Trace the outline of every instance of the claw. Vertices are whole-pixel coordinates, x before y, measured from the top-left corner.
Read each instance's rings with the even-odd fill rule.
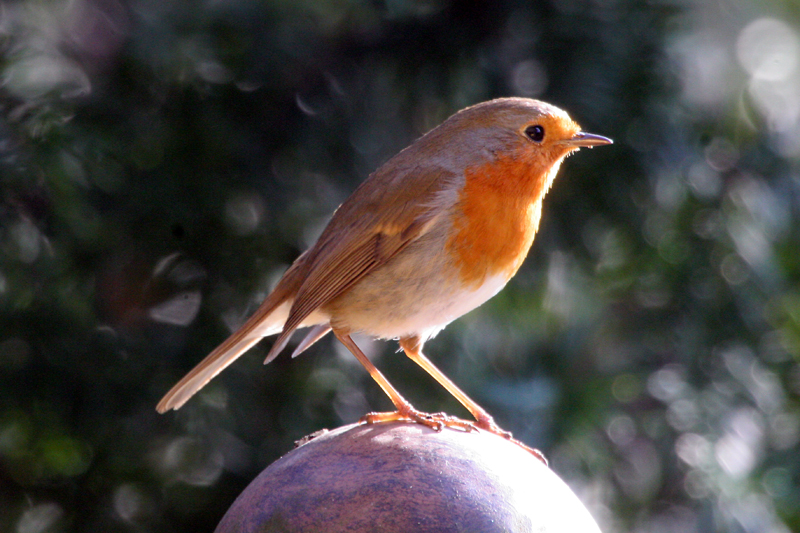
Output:
[[[479,428],[504,438],[519,446],[533,455],[538,459],[546,466],[548,466],[548,461],[544,455],[540,450],[530,447],[518,440],[513,438],[512,433],[501,429],[494,421],[492,417],[487,417],[478,419],[475,425]]]

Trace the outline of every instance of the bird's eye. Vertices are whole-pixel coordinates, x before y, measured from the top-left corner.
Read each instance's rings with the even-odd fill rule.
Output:
[[[544,137],[545,132],[543,127],[539,125],[534,125],[532,126],[528,126],[525,130],[525,134],[533,141],[538,143],[542,141]]]

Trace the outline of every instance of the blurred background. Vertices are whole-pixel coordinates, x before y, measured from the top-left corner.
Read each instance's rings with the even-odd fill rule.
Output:
[[[328,337],[295,361],[285,354],[266,368],[261,365],[270,340],[240,359],[179,411],[157,416],[154,407],[163,394],[253,311],[289,263],[313,242],[337,205],[377,166],[461,107],[499,96],[535,96],[565,108],[587,131],[613,137],[615,144],[568,158],[546,203],[541,230],[522,270],[494,300],[457,321],[426,346],[429,357],[521,440],[542,450],[607,532],[800,532],[800,3],[788,0],[586,0],[472,2],[467,0],[343,0],[162,2],[157,0],[5,0],[0,9],[0,530],[21,533],[96,531],[211,531],[240,491],[263,469],[307,433],[355,422],[363,413],[391,405],[351,355]],[[467,414],[390,342],[358,341],[398,388],[420,409]]]

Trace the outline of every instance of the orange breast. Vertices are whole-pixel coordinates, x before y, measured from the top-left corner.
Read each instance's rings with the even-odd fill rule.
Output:
[[[452,255],[459,268],[460,277],[467,287],[478,288],[488,276],[503,275],[507,280],[514,275],[522,263],[532,243],[539,224],[542,200],[550,181],[548,174],[557,171],[557,167],[543,171],[525,159],[505,156],[489,163],[468,168],[465,172],[465,186],[460,192],[453,232],[446,244],[446,251]]]

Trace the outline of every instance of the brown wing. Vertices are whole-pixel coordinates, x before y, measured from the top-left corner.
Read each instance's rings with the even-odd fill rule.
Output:
[[[276,341],[265,362],[271,362],[283,348],[294,331],[311,313],[343,293],[374,269],[385,263],[426,232],[436,220],[452,203],[444,192],[453,186],[455,175],[440,168],[414,166],[410,169],[397,168],[401,162],[390,161],[360,187],[354,193],[338,210],[315,245],[308,253],[311,261],[308,273],[297,294],[282,332]]]

